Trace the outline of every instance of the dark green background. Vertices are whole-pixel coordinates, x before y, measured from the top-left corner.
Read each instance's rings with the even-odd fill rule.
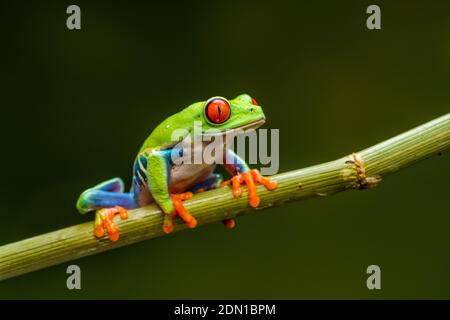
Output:
[[[366,27],[366,8],[373,1],[307,1],[299,2],[190,1],[182,2],[76,1],[82,12],[82,31],[68,31],[65,24],[68,1],[2,1],[1,8],[1,190],[0,245],[93,219],[93,215],[81,216],[73,207],[81,190],[115,175],[130,183],[132,161],[143,140],[160,121],[191,103],[215,95],[233,97],[243,92],[253,94],[264,108],[268,120],[265,128],[280,128],[280,171],[286,171],[334,159],[381,141],[448,112],[450,100],[450,4],[443,1],[377,1],[382,11],[382,31],[369,31]],[[316,199],[290,204],[238,219],[238,227],[230,232],[219,223],[163,237],[75,261],[82,268],[82,290],[66,290],[66,264],[0,282],[0,298],[220,298],[450,298],[450,216],[448,208],[448,186],[450,178],[448,155],[427,160],[386,179],[376,190],[347,192],[325,199]],[[366,287],[366,268],[375,263],[382,269],[382,291],[369,291]]]

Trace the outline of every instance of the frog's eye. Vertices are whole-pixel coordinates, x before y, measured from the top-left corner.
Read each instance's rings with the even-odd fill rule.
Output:
[[[258,103],[255,98],[251,97],[252,104],[256,106],[258,105]]]
[[[221,98],[214,98],[207,102],[205,109],[205,114],[209,121],[215,124],[220,124],[228,120],[231,114],[231,109],[229,103],[225,99]]]

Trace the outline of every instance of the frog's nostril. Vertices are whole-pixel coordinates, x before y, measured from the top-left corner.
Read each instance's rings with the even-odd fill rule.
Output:
[[[252,108],[250,108],[250,112],[253,112],[254,109]]]

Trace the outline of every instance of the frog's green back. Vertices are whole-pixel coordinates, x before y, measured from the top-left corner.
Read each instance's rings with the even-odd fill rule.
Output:
[[[178,143],[181,139],[177,141],[171,141],[175,130],[183,129],[192,132],[193,124],[195,120],[201,121],[202,115],[202,108],[203,102],[198,102],[167,118],[156,127],[148,137],[141,148],[140,152],[145,149],[164,148],[168,148]]]

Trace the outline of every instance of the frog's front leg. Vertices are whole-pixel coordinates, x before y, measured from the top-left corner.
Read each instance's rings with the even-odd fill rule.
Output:
[[[172,150],[168,150],[153,150],[149,155],[147,162],[147,183],[154,199],[161,208],[164,213],[163,230],[166,233],[172,233],[174,226],[173,221],[173,217],[180,216],[189,228],[195,228],[197,224],[197,220],[184,208],[183,201],[192,198],[192,192],[187,192],[179,194],[171,194],[169,191],[169,186],[170,162]]]
[[[221,186],[228,186],[231,184],[233,195],[239,198],[242,194],[241,184],[246,184],[248,191],[248,201],[250,206],[255,208],[259,206],[260,200],[256,190],[257,183],[264,185],[267,190],[273,190],[277,188],[277,183],[275,180],[268,178],[262,176],[258,170],[249,168],[245,161],[241,158],[231,149],[226,149],[224,156],[224,166],[230,174],[235,175],[229,180],[224,182]]]

